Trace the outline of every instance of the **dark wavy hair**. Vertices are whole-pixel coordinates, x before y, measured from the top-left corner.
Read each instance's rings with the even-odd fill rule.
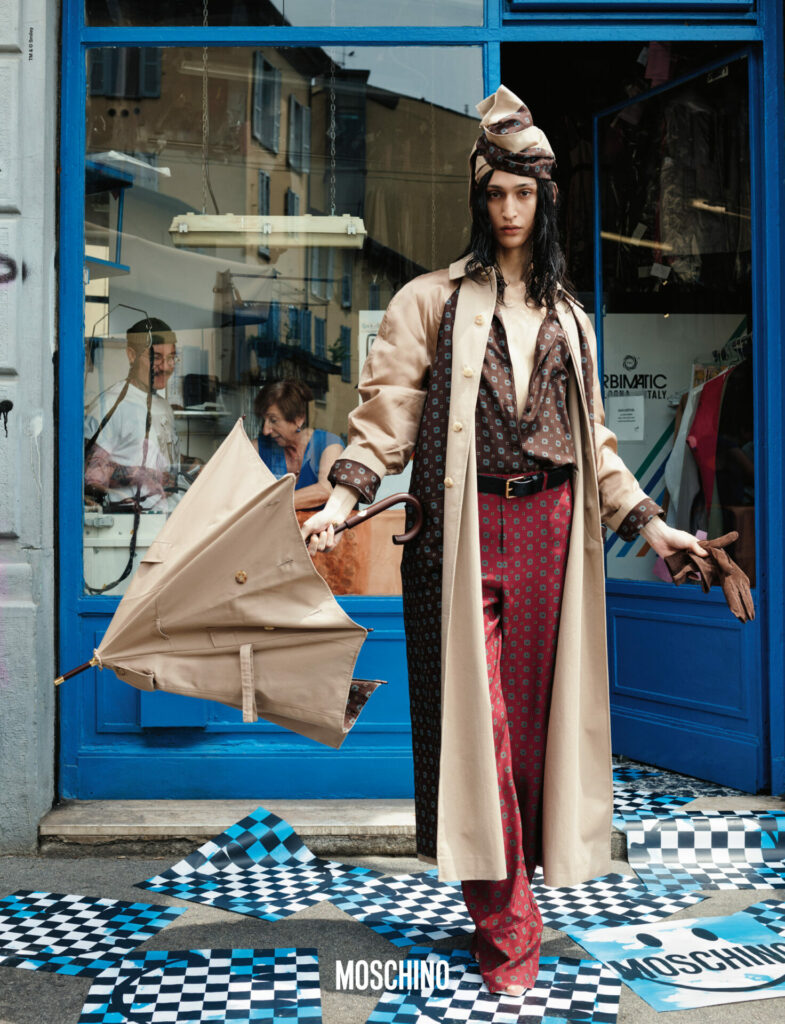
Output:
[[[537,178],[537,202],[532,237],[532,259],[526,280],[527,291],[530,298],[540,306],[553,307],[562,289],[574,294],[574,289],[567,277],[565,259],[559,239],[557,212],[557,192],[551,181]],[[494,169],[490,169],[479,181],[472,180],[470,192],[470,206],[472,221],[470,242],[462,256],[472,256],[466,268],[468,275],[476,279],[495,273],[499,298],[503,300],[505,285],[496,257],[497,247],[488,211],[487,188]]]

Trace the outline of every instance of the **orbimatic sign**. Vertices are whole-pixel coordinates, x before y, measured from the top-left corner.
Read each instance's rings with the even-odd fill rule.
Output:
[[[679,1010],[719,1004],[785,996],[785,937],[759,923],[749,914],[741,912],[727,917],[687,919],[656,924],[594,929],[568,933],[589,952],[617,973],[621,980],[658,1011]]]

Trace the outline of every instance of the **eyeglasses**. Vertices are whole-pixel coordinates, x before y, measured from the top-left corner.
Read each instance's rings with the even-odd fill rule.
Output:
[[[153,358],[153,368],[160,368],[166,366],[174,369],[178,362],[178,357],[175,355],[171,355],[163,357],[156,354]]]

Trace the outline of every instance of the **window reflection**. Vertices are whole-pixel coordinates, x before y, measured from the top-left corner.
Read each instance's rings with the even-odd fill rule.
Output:
[[[477,128],[462,99],[468,91],[481,95],[481,52],[432,49],[364,50],[343,67],[338,54],[312,48],[146,48],[99,48],[88,54],[88,83],[85,223],[85,354],[85,584],[91,592],[121,593],[164,520],[240,415],[254,444],[265,437],[257,397],[266,384],[299,381],[308,389],[306,430],[344,442],[348,412],[357,404],[357,375],[386,303],[414,275],[451,262],[465,247],[466,157]],[[395,561],[380,573],[370,572],[370,549],[387,544],[403,513],[391,510],[339,548],[324,571],[337,593],[394,593],[400,588]],[[451,81],[457,98],[455,108],[440,102]],[[405,481],[390,481],[389,491],[405,489]]]
[[[288,0],[224,0],[220,3],[207,1],[207,23],[212,26],[242,25],[343,26],[466,26],[483,24],[483,0],[399,0],[394,4],[379,0]],[[100,26],[149,26],[202,25],[204,15],[203,0],[85,0],[86,24]]]

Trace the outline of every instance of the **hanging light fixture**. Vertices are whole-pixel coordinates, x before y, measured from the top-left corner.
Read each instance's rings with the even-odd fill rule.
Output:
[[[310,214],[290,216],[278,215],[251,216],[230,214],[214,215],[187,213],[173,218],[169,230],[173,244],[178,247],[224,247],[265,246],[271,249],[311,246],[326,246],[340,248],[362,248],[367,233],[362,218],[349,215],[314,215]]]

